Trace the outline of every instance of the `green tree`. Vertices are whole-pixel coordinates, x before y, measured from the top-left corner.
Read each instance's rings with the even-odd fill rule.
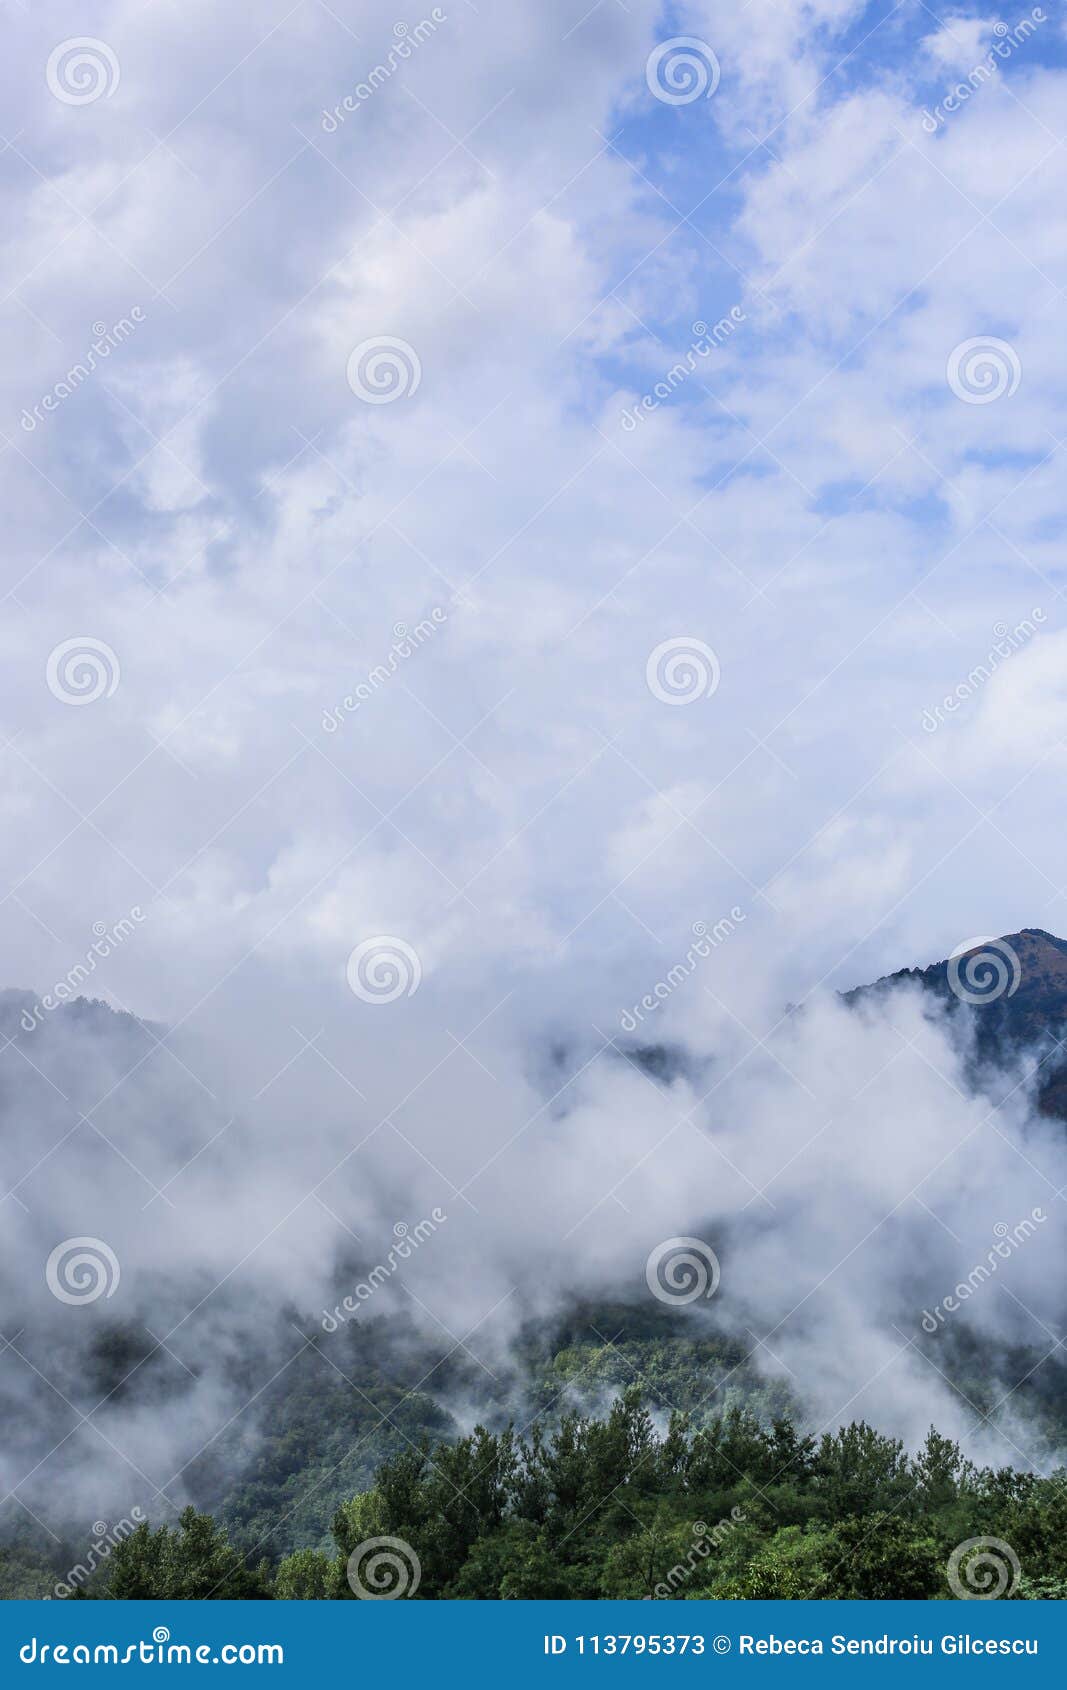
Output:
[[[146,1521],[114,1549],[108,1566],[107,1595],[119,1599],[260,1599],[272,1596],[270,1572],[264,1563],[252,1571],[209,1515],[199,1514],[190,1506],[182,1512],[176,1529],[161,1527],[154,1531]]]
[[[306,1548],[294,1552],[280,1562],[274,1585],[274,1597],[280,1600],[319,1600],[332,1598],[336,1592],[338,1567],[336,1560],[317,1550]]]
[[[835,1526],[831,1537],[838,1557],[828,1570],[826,1596],[856,1599],[926,1599],[939,1592],[944,1582],[944,1557],[940,1544],[908,1520],[879,1511],[864,1516],[843,1520]]]

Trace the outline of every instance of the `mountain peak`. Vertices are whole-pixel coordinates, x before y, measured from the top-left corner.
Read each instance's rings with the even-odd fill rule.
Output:
[[[972,1018],[981,1057],[1002,1062],[1027,1050],[1045,1047],[1040,1102],[1044,1112],[1067,1119],[1067,1071],[1056,1053],[1067,1032],[1067,942],[1042,928],[1027,928],[999,937],[980,937],[957,944],[950,956],[923,968],[905,968],[841,995],[850,1006],[885,994],[905,982],[918,986],[947,1009],[950,1015]]]
[[[132,1033],[147,1034],[158,1040],[168,1031],[162,1024],[150,1022],[127,1011],[115,1009],[104,1000],[80,995],[57,1000],[48,992],[40,997],[32,991],[19,988],[2,988],[0,992],[0,1030],[8,1040],[16,1038],[20,1032],[28,1035],[50,1024],[67,1029],[74,1028],[107,1037]]]
[[[925,967],[906,967],[842,994],[848,1001],[910,978],[932,986],[938,979],[947,983],[950,967],[956,973],[965,974],[988,956],[991,965],[998,956],[1012,968],[1016,977],[1009,984],[1011,997],[1024,990],[1026,997],[1053,986],[1067,997],[1067,942],[1043,928],[1026,928],[997,937],[991,935],[979,936],[963,941],[946,957]],[[989,1002],[997,1000],[990,994]]]
[[[965,985],[971,977],[992,969],[997,978],[990,980],[988,1001],[992,1002],[1006,994],[1033,1003],[1050,998],[1060,1017],[1067,1016],[1067,942],[1042,928],[1027,928],[1008,935],[978,939],[956,947],[950,957],[932,967],[938,971],[944,971],[946,980],[963,982],[965,990],[956,992],[964,1002],[970,1001]],[[1000,969],[1007,967],[1008,985],[999,990]]]

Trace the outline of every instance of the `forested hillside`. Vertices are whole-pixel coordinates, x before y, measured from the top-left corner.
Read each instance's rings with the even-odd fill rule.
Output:
[[[949,1229],[930,1214],[918,1248],[893,1248],[887,1279],[871,1276],[852,1327],[830,1322],[781,1360],[748,1327],[753,1278],[736,1252],[759,1238],[791,1239],[800,1213],[802,1250],[818,1251],[816,1194],[803,1187],[790,1206],[717,1230],[724,1290],[698,1298],[684,1284],[653,1288],[647,1272],[597,1298],[569,1288],[548,1314],[528,1312],[472,1348],[412,1319],[401,1298],[411,1266],[430,1261],[429,1251],[400,1261],[391,1300],[381,1287],[391,1276],[346,1239],[331,1275],[337,1297],[368,1273],[377,1287],[355,1320],[290,1305],[287,1295],[257,1302],[254,1321],[224,1287],[210,1294],[210,1345],[198,1347],[177,1318],[184,1358],[158,1342],[133,1305],[102,1298],[90,1324],[67,1324],[47,1355],[49,1323],[29,1321],[7,1359],[5,1404],[16,1477],[42,1467],[31,1440],[71,1463],[71,1476],[10,1499],[0,1538],[0,1597],[229,1596],[352,1599],[391,1569],[373,1558],[380,1539],[398,1542],[406,1593],[420,1599],[543,1596],[948,1596],[976,1537],[1008,1545],[1004,1594],[1061,1595],[1067,1574],[1064,1556],[1067,1363],[1040,1315],[1056,1248],[1045,1207],[977,1233],[973,1269],[930,1268]],[[947,1024],[967,1055],[964,1078],[1014,1098],[1022,1057],[1032,1062],[1043,1115],[1027,1116],[1026,1195],[1055,1210],[1039,1161],[1060,1145],[1059,1077],[1067,993],[1067,944],[1031,930],[998,943],[1008,958],[1005,993],[980,1008],[969,997],[997,960],[975,952],[849,994],[845,1031],[921,999],[915,1037],[929,1015]],[[73,1391],[87,1407],[155,1427],[192,1454],[123,1465],[106,1507],[92,1513],[65,1415]],[[142,1062],[152,1051],[142,1024],[97,1005],[82,1005],[56,1045],[65,1084],[90,1059]],[[847,1342],[881,1319],[890,1342],[858,1371],[869,1384],[903,1356],[892,1409],[826,1382]],[[640,1071],[641,1101],[679,1083],[676,1057],[650,1046],[616,1068]],[[56,1085],[25,1064],[11,1119],[25,1120]],[[770,1311],[797,1256],[776,1242],[762,1294]],[[205,1433],[185,1437],[182,1418],[201,1390],[210,1398]],[[36,1341],[47,1366],[68,1368],[67,1391],[53,1390],[33,1356]],[[899,1393],[911,1393],[906,1447],[886,1434],[903,1431]],[[180,1138],[186,1113],[174,1099],[166,1123]],[[959,1313],[981,1291],[984,1326]],[[875,1180],[875,1216],[885,1220],[882,1181]],[[963,1444],[933,1432],[919,1448],[931,1419]],[[833,1273],[854,1261],[846,1238]]]
[[[569,1598],[942,1598],[993,1593],[1018,1599],[1067,1597],[1067,1471],[1043,1478],[1009,1469],[977,1469],[933,1429],[915,1457],[862,1422],[816,1437],[802,1435],[787,1415],[767,1425],[737,1406],[697,1431],[678,1414],[660,1431],[634,1388],[601,1419],[566,1414],[552,1432],[478,1429],[453,1443],[404,1447],[378,1469],[373,1486],[347,1499],[333,1514],[331,1550],[300,1548],[276,1565],[239,1554],[213,1520],[189,1508],[174,1527],[141,1523],[90,1577],[65,1584],[57,1594],[69,1598],[336,1599],[389,1595],[420,1599]],[[44,1594],[45,1571],[8,1556],[5,1577],[25,1594]]]

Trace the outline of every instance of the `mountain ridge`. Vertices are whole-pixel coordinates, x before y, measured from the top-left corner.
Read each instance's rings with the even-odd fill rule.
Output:
[[[905,984],[914,984],[942,1004],[953,1018],[969,1019],[974,1027],[976,1053],[981,1061],[1004,1063],[1032,1050],[1044,1072],[1038,1093],[1040,1112],[1067,1121],[1067,941],[1041,928],[1025,928],[1011,934],[965,941],[950,956],[923,968],[906,967],[838,995],[851,1007],[877,999]]]

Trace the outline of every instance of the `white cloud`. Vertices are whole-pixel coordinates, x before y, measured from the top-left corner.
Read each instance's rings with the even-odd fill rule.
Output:
[[[7,603],[2,643],[4,862],[7,980],[39,990],[70,968],[94,923],[144,903],[145,927],[94,979],[94,989],[181,1029],[185,1061],[212,1064],[255,1121],[262,1182],[236,1237],[214,1224],[218,1162],[197,1163],[183,1213],[204,1218],[203,1271],[225,1267],[407,1094],[399,1138],[380,1131],[345,1201],[372,1221],[399,1187],[433,1198],[427,1161],[457,1184],[495,1155],[485,1206],[501,1287],[522,1250],[544,1270],[544,1298],[586,1272],[627,1273],[639,1235],[684,1232],[683,1213],[733,1213],[753,1192],[689,1125],[656,1149],[690,1092],[665,1095],[614,1069],[541,1121],[529,1163],[505,1147],[545,1102],[531,1078],[551,1037],[578,1046],[650,987],[705,921],[743,904],[751,919],[709,967],[708,988],[760,1035],[826,975],[841,984],[950,949],[962,933],[1058,922],[1047,782],[1056,766],[1064,359],[1057,304],[1063,76],[1030,45],[934,137],[923,133],[915,21],[868,17],[859,3],[686,7],[675,25],[709,40],[724,71],[713,100],[691,108],[657,107],[644,83],[645,56],[667,26],[651,3],[458,9],[333,135],[320,119],[387,52],[396,18],[377,4],[360,11],[357,42],[319,5],[143,7],[103,5],[92,23],[123,63],[114,98],[65,107],[43,85],[48,51],[85,22],[61,4],[13,22],[27,75],[10,94],[2,370]],[[772,1066],[756,1088],[731,1092],[727,1144],[736,1165],[769,1176],[820,1127],[803,1090]],[[917,1123],[902,1152],[839,1173],[864,1220],[921,1167],[940,1109],[910,1067],[893,1083],[892,1108]],[[347,953],[370,932],[399,934],[423,953],[424,987],[397,1015],[358,1004],[344,983]],[[924,740],[921,711],[1036,603],[1049,622],[951,728]],[[720,658],[721,686],[693,710],[665,709],[644,680],[650,650],[678,634],[704,640]],[[48,653],[76,633],[108,642],[123,670],[115,696],[72,710],[47,690]],[[383,406],[364,405],[345,380],[352,346],[380,334],[409,341],[422,365],[417,392]],[[784,1057],[817,1095],[817,1061],[844,1066],[834,1109],[900,1044],[884,1027],[855,1042],[828,1016],[812,1057],[789,1035]],[[1017,393],[987,406],[961,402],[945,378],[954,347],[984,333],[1009,340],[1022,366]],[[35,430],[18,421],[86,349],[89,332],[141,302],[146,323]],[[629,432],[619,416],[736,303],[745,318],[674,396]],[[745,1041],[700,989],[663,1014],[709,1063]],[[446,620],[329,734],[322,724],[436,605]],[[836,1132],[791,1175],[790,1201],[820,1209],[845,1144]],[[322,1284],[338,1240],[285,1233],[309,1296]],[[603,1194],[642,1158],[640,1219],[628,1230]],[[971,828],[1015,781],[1008,837]],[[474,1241],[457,1223],[449,1292],[459,1298]],[[770,1287],[780,1246],[763,1233],[751,1245]],[[150,1238],[161,1254],[185,1244],[180,1219]],[[581,1242],[558,1261],[560,1202]],[[58,1196],[42,1228],[83,1226]],[[292,1137],[314,1112],[314,1169]],[[863,1298],[846,1296],[844,1325],[862,1329]],[[901,1425],[928,1406],[902,1389]],[[330,1058],[301,1055],[295,1025]],[[573,1151],[573,1190],[553,1172]]]

